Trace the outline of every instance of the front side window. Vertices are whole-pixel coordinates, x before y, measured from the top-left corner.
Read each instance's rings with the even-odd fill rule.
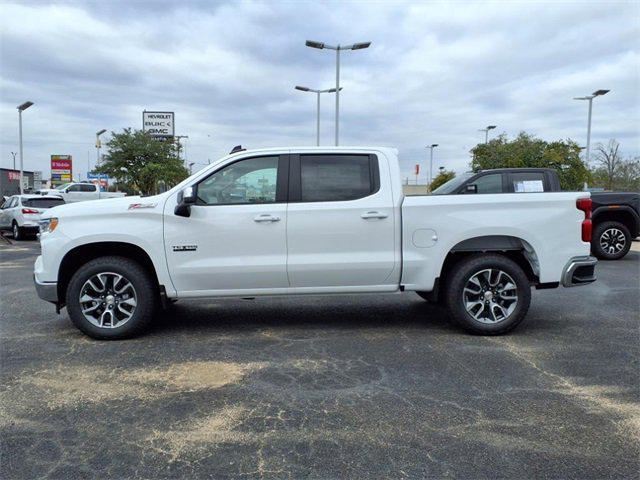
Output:
[[[77,184],[73,185],[71,185],[67,190],[67,192],[80,192],[81,190],[81,185]]]
[[[301,201],[305,202],[324,201],[339,201],[352,200],[364,197],[372,193],[373,185],[370,159],[368,155],[300,155],[301,181]]]
[[[95,192],[96,190],[96,186],[92,184],[83,184],[80,186],[82,192]]]
[[[227,166],[213,174],[198,184],[197,189],[198,204],[205,205],[228,204],[260,204],[276,202],[276,190],[278,167],[278,156],[252,158],[239,161]]]
[[[502,174],[490,174],[479,177],[471,183],[477,185],[477,193],[482,194],[499,193],[503,193],[502,184]]]

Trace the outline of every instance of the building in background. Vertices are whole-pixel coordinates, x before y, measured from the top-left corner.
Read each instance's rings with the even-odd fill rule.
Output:
[[[0,196],[7,196],[16,195],[20,194],[20,171],[11,169],[0,168]],[[34,172],[30,171],[24,171],[24,192],[26,193],[31,192],[34,188]],[[41,172],[39,172],[41,179]]]

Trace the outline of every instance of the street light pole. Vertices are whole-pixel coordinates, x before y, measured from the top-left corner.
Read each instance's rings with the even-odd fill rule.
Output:
[[[340,80],[340,50],[356,50],[368,48],[371,44],[371,42],[362,42],[344,46],[339,45],[335,46],[328,45],[322,42],[306,40],[305,45],[312,48],[323,49],[330,49],[336,51],[336,85],[335,89],[336,93],[335,122],[335,145],[339,146],[339,102]]]
[[[489,143],[488,142],[488,131],[496,128],[496,125],[490,125],[483,129],[479,129],[479,131],[484,131],[485,133],[485,144]]]
[[[100,135],[101,135],[107,131],[106,129],[102,129],[97,132],[96,133],[96,142],[97,156],[97,160],[96,165],[98,166],[101,160],[101,152],[100,154],[101,146]]]
[[[432,145],[425,147],[429,149],[430,149],[430,154],[429,175],[429,186],[433,180],[433,175],[432,177],[433,169],[433,152],[434,148],[438,146],[438,144],[432,144]]]
[[[33,105],[33,102],[27,101],[17,107],[19,114],[19,143],[20,165],[20,194],[22,195],[24,190],[23,185],[24,169],[23,146],[22,123],[22,112]]]
[[[320,144],[320,93],[332,93],[337,92],[335,88],[320,90],[310,88],[302,86],[295,86],[295,89],[300,91],[316,93],[317,97],[317,112],[316,117],[317,117],[316,140],[316,145],[319,146]]]
[[[17,152],[10,152],[13,158],[13,169],[15,172],[16,166],[16,158]]]
[[[611,90],[605,90],[601,89],[594,92],[590,95],[582,97],[574,97],[574,100],[588,100],[589,104],[588,109],[588,120],[587,133],[586,156],[586,162],[589,166],[590,158],[590,144],[591,130],[592,108],[592,104],[595,97],[604,95]]]

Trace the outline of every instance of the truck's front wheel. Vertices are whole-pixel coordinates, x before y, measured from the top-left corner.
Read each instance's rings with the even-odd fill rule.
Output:
[[[475,334],[495,335],[504,333],[516,327],[524,318],[529,308],[531,296],[531,288],[529,280],[520,266],[505,256],[494,254],[479,254],[470,256],[456,264],[447,284],[445,294],[446,303],[452,318],[467,330]]]
[[[152,319],[156,304],[156,288],[149,274],[136,262],[124,257],[108,256],[91,260],[75,272],[68,285],[66,296],[66,303],[70,319],[76,327],[89,336],[99,339],[120,339],[132,336],[142,331]]]

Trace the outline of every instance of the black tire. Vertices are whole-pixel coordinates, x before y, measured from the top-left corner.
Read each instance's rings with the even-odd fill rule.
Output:
[[[156,310],[158,295],[157,288],[149,273],[134,261],[127,258],[114,256],[107,256],[92,260],[84,265],[74,273],[67,288],[66,299],[67,310],[72,323],[85,334],[96,339],[122,339],[134,336],[145,330],[151,321]],[[80,299],[81,290],[87,281],[97,274],[111,272],[123,276],[134,288],[137,303],[134,311],[130,318],[123,324],[112,327],[101,327],[93,324],[83,314]]]
[[[446,304],[452,320],[471,333],[485,335],[497,335],[505,333],[513,329],[523,321],[529,308],[531,297],[531,287],[530,282],[525,273],[519,265],[505,256],[497,254],[475,254],[455,264],[443,293]],[[494,294],[490,292],[491,286],[480,286],[478,291],[482,292],[487,287],[487,295],[491,295],[489,303],[485,303],[487,299],[484,293],[477,294],[485,301],[476,302],[478,315],[486,314],[489,318],[484,321],[476,319],[466,308],[465,288],[474,276],[490,269],[503,272],[506,276],[502,277],[504,282],[502,286],[498,283],[495,288],[496,292],[512,281],[516,288],[509,288],[512,297],[514,291],[518,294],[515,302],[502,299],[498,293],[495,297],[495,303],[504,302],[497,305],[493,305]],[[496,319],[495,309],[499,308],[498,313],[504,311],[502,307],[509,309],[504,301],[514,305],[512,311],[502,318]],[[495,323],[484,323],[495,320]]]
[[[22,228],[18,226],[17,222],[13,221],[12,226],[12,232],[14,240],[18,241],[23,240],[25,236],[24,232]]]
[[[602,223],[598,223],[594,229],[591,248],[594,255],[600,259],[607,260],[616,260],[622,258],[629,252],[631,245],[631,235],[627,227],[622,223],[615,221],[607,221]]]

